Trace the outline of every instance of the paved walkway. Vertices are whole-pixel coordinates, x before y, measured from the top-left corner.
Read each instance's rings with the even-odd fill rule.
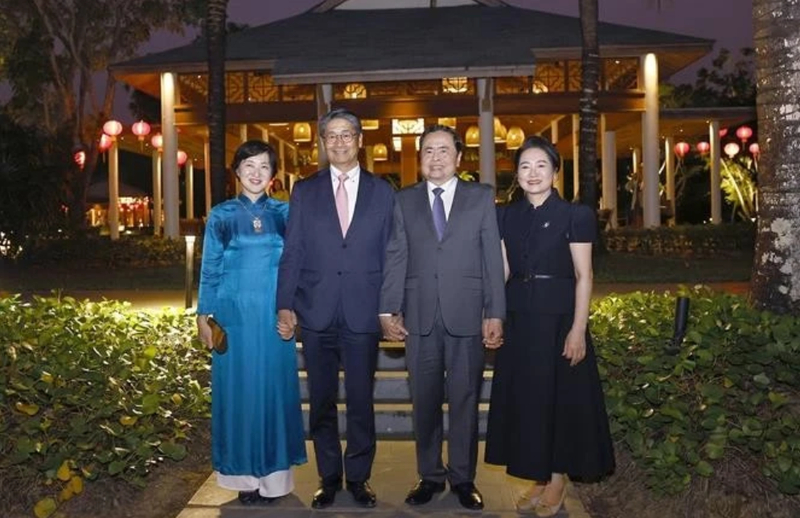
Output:
[[[379,441],[370,484],[377,494],[378,504],[374,509],[365,509],[356,505],[348,492],[343,491],[338,494],[334,506],[321,510],[313,510],[310,505],[312,496],[318,485],[316,466],[313,460],[313,444],[306,442],[310,463],[295,469],[295,492],[268,505],[248,507],[239,504],[235,492],[221,489],[217,486],[213,474],[200,488],[177,518],[250,518],[273,517],[287,518],[326,517],[428,517],[441,518],[459,515],[466,516],[476,516],[482,513],[465,510],[459,504],[455,495],[446,490],[425,506],[411,507],[403,502],[406,494],[416,481],[414,445],[411,441]],[[483,443],[480,443],[477,475],[475,483],[484,496],[485,506],[482,516],[497,518],[520,517],[513,507],[517,494],[528,486],[525,481],[507,476],[502,468],[487,465],[480,461],[483,457]],[[557,516],[561,518],[590,518],[580,501],[576,498],[574,488],[570,485],[564,509]]]

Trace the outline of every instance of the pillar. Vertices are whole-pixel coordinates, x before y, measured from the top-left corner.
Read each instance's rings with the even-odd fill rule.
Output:
[[[644,82],[644,101],[645,109],[642,115],[643,185],[643,226],[647,228],[660,226],[659,171],[660,158],[659,143],[659,115],[658,92],[658,65],[656,56],[651,52],[641,58],[641,64]]]
[[[494,122],[493,99],[494,82],[493,78],[477,78],[477,87],[479,99],[479,123],[480,139],[479,156],[480,182],[496,186],[496,164],[494,134]]]
[[[675,225],[675,185],[676,169],[674,147],[674,138],[668,135],[665,139],[664,151],[665,155],[665,176],[666,184],[665,189],[666,193],[667,205],[672,214],[669,219],[669,225]]]
[[[317,113],[318,119],[330,111],[333,96],[332,85],[328,83],[329,84],[317,84],[316,89]],[[320,169],[327,167],[328,163],[327,156],[324,150],[325,150],[324,143],[319,132],[319,128],[317,128],[317,140],[319,148],[318,159],[318,165]]]
[[[400,164],[401,174],[401,186],[403,187],[411,185],[417,182],[417,166],[416,135],[402,135],[401,138]]]
[[[616,228],[618,219],[617,208],[617,181],[616,132],[606,130],[606,117],[601,114],[602,164],[602,208],[607,209],[611,211],[609,221],[612,228]]]
[[[572,135],[573,157],[573,199],[577,199],[579,195],[580,180],[579,160],[580,150],[579,146],[580,142],[579,133],[580,135],[580,119],[578,114],[572,114]]]
[[[212,197],[211,194],[211,180],[210,173],[211,169],[210,162],[210,144],[208,138],[204,138],[203,148],[204,150],[204,183],[205,191],[205,213],[206,217],[210,214]]]
[[[186,163],[185,167],[186,177],[185,193],[186,213],[186,219],[190,220],[194,218],[194,178],[193,161],[190,157]]]
[[[177,87],[177,77],[175,73],[166,72],[161,74],[160,82],[161,90],[161,122],[163,141],[162,170],[164,214],[164,236],[168,238],[178,238],[179,234],[179,169],[177,161],[178,140],[174,111]]]
[[[108,151],[108,182],[109,198],[107,216],[111,240],[115,240],[119,239],[119,197],[118,144],[116,136],[111,136],[111,146]]]
[[[722,220],[721,215],[722,200],[721,191],[721,140],[719,130],[719,121],[716,120],[709,122],[710,163],[710,189],[711,211],[711,224],[720,224]]]
[[[564,161],[562,156],[561,161],[559,165],[559,174],[555,177],[554,182],[554,186],[562,197],[564,196],[564,180],[563,165]],[[551,121],[551,143],[556,147],[559,139],[559,134],[558,119]]]

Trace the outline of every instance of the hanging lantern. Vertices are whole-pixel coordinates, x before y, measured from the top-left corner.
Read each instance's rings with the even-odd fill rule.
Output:
[[[86,155],[85,151],[81,150],[78,151],[73,154],[73,159],[76,164],[82,169],[84,167],[86,159]]]
[[[310,124],[306,122],[296,123],[293,129],[293,140],[296,142],[311,142],[311,129]]]
[[[100,152],[104,152],[110,148],[112,144],[112,137],[103,132],[99,140],[99,148]]]
[[[382,143],[378,143],[373,146],[373,161],[386,161],[388,158],[388,150],[386,145]]]
[[[137,136],[137,138],[140,142],[144,141],[145,137],[149,134],[151,130],[151,126],[147,122],[140,120],[132,125],[132,133]]]
[[[437,119],[437,123],[440,125],[447,126],[454,129],[456,128],[457,120],[457,118],[453,117],[443,117]]]
[[[472,125],[467,128],[465,139],[465,143],[466,147],[479,147],[480,143],[480,131],[478,125]]]
[[[702,155],[704,155],[709,152],[710,148],[710,144],[708,142],[702,141],[697,143],[696,148],[698,152]]]
[[[122,133],[123,129],[122,124],[118,121],[114,120],[110,120],[103,124],[103,132],[111,137],[115,137]]]
[[[755,157],[757,158],[760,154],[760,148],[759,143],[755,142],[749,145],[749,152]]]
[[[514,150],[520,148],[525,138],[525,134],[521,127],[517,126],[513,126],[508,129],[506,140],[506,146],[508,150]]]
[[[726,136],[728,132],[728,130],[727,128],[723,128],[719,130],[719,137],[722,138]]]
[[[749,126],[743,125],[738,128],[736,132],[736,136],[741,140],[743,144],[753,135],[753,131]]]
[[[188,159],[188,155],[183,151],[178,149],[177,154],[177,162],[179,166],[183,166],[187,161]]]
[[[690,151],[690,145],[685,142],[678,142],[674,147],[674,151],[676,155],[679,159],[683,159],[686,154]]]
[[[494,143],[502,143],[506,142],[507,134],[507,130],[506,128],[496,116],[493,123],[494,135]]]
[[[163,148],[163,138],[162,134],[158,133],[151,138],[151,144],[155,149],[160,150]]]
[[[735,142],[731,142],[726,144],[723,149],[726,155],[731,159],[737,154],[738,154],[740,150],[740,146]]]

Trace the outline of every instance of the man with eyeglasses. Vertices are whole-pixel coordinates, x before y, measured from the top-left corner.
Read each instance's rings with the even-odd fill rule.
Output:
[[[376,496],[368,483],[376,448],[373,389],[380,335],[378,308],[385,251],[391,230],[394,192],[390,184],[359,167],[358,154],[363,141],[361,122],[355,114],[343,109],[334,109],[319,120],[318,129],[330,165],[295,185],[292,193],[283,254],[280,262],[277,295],[279,333],[286,339],[291,337],[297,324],[301,327],[304,360],[308,376],[310,408],[309,429],[314,445],[321,485],[312,498],[312,507],[318,509],[330,506],[344,482],[358,505],[369,507],[376,506]],[[346,397],[346,449],[343,456],[339,439],[337,405],[340,364],[343,368]]]

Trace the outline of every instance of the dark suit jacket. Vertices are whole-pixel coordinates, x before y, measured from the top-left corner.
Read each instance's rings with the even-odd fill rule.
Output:
[[[331,181],[330,171],[327,167],[295,185],[292,193],[283,254],[280,261],[277,294],[277,309],[293,309],[297,313],[300,325],[316,331],[322,331],[330,326],[340,305],[349,330],[360,333],[379,332],[378,306],[385,252],[391,228],[394,191],[387,182],[362,169],[360,174],[358,193],[354,214],[346,236],[342,238]]]
[[[458,180],[454,198],[443,239],[439,242],[433,225],[431,209],[425,181],[401,190],[396,196],[392,236],[387,251],[387,259],[381,295],[380,313],[403,313],[405,326],[410,333],[425,335],[432,330],[438,300],[445,326],[450,334],[458,336],[480,335],[483,318],[505,318],[504,272],[493,190],[491,186]]]

